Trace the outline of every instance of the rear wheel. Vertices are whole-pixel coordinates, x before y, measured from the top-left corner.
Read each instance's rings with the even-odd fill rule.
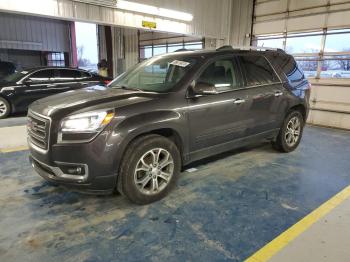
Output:
[[[129,145],[121,164],[118,181],[118,191],[124,195],[133,202],[139,204],[147,204],[159,200],[165,196],[173,186],[180,171],[181,165],[181,160],[179,151],[175,144],[170,140],[164,137],[157,135],[146,135],[135,140]]]
[[[282,127],[276,139],[277,140],[273,142],[274,147],[278,150],[282,152],[290,152],[296,149],[300,142],[302,136],[304,124],[304,120],[302,115],[300,111],[295,110],[290,112],[285,119]]]
[[[1,97],[0,98],[0,119],[6,118],[10,113],[10,106],[7,100]]]

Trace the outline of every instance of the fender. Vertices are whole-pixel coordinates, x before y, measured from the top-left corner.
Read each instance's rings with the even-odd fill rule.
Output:
[[[130,117],[115,125],[109,138],[117,137],[118,141],[115,167],[118,168],[128,144],[137,137],[141,135],[167,129],[172,131],[177,137],[182,145],[179,149],[182,153],[183,159],[185,161],[188,154],[189,135],[187,125],[187,117],[185,114],[175,111],[160,110],[158,111],[143,113]],[[117,141],[113,141],[114,144]]]

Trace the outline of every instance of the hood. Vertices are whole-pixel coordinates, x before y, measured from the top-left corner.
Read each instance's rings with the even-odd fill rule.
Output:
[[[9,87],[18,85],[15,83],[17,82],[9,82],[5,81],[2,79],[0,79],[0,89],[4,87]]]
[[[66,92],[51,96],[38,100],[31,104],[29,109],[40,114],[47,116],[52,116],[57,112],[66,111],[67,113],[79,110],[88,107],[96,106],[113,102],[114,106],[117,107],[123,106],[131,103],[135,103],[135,100],[143,101],[153,99],[159,96],[157,93],[151,93],[139,91],[120,89],[116,89],[100,86],[94,86],[87,88]]]

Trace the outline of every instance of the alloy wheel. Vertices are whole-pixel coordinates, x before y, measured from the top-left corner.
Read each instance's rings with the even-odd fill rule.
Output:
[[[145,153],[139,160],[136,166],[134,174],[134,180],[135,184],[140,192],[144,194],[151,195],[157,194],[166,188],[172,177],[174,172],[174,162],[173,158],[170,153],[166,150],[161,148],[155,148]]]
[[[0,117],[4,116],[6,114],[7,110],[7,106],[4,102],[0,101]]]
[[[301,123],[298,117],[294,116],[289,121],[287,125],[287,129],[285,133],[285,140],[287,144],[289,147],[293,147],[298,141],[300,136],[301,130]]]

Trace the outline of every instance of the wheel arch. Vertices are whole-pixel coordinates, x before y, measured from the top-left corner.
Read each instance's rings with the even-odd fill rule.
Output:
[[[297,105],[292,106],[287,113],[287,115],[292,111],[298,111],[302,114],[304,122],[305,123],[307,119],[306,120],[307,116],[307,110],[305,106],[306,105],[301,104],[297,104]]]

